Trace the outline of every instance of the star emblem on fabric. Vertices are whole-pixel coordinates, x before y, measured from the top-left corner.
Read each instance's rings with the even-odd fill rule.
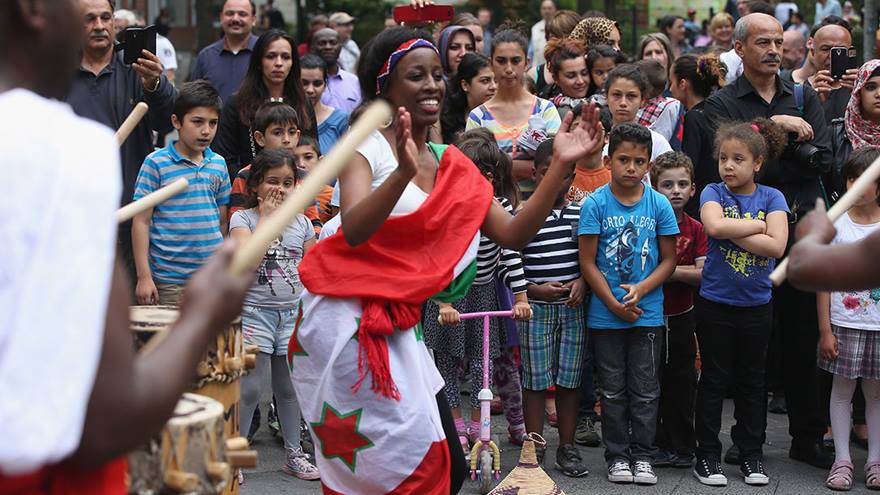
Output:
[[[354,473],[356,469],[357,455],[360,451],[374,446],[373,442],[368,438],[358,431],[363,409],[357,409],[343,414],[324,401],[320,422],[310,422],[313,433],[320,440],[322,454],[326,459],[338,458]]]
[[[359,342],[358,334],[359,326],[360,328],[361,318],[359,317],[355,317],[356,327],[355,326],[355,331],[350,340],[358,341]]]
[[[301,327],[304,321],[301,302],[298,308],[297,320],[292,334],[288,343],[288,353],[287,357],[289,370],[293,370],[293,358],[296,356],[308,356],[308,354],[303,347],[298,334]]]

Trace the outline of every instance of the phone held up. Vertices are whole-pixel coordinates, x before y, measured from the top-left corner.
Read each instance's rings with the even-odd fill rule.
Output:
[[[831,69],[830,68],[831,76],[834,80],[838,80],[842,79],[848,69],[855,67],[855,55],[854,51],[847,47],[832,47],[830,52],[831,62],[830,61]]]
[[[409,5],[403,5],[394,7],[393,12],[394,21],[399,24],[405,24],[409,25],[433,22],[438,22],[451,21],[454,16],[454,7],[450,5],[427,5],[421,8],[414,8]]]
[[[151,25],[143,28],[135,27],[128,28],[122,33],[121,42],[117,45],[116,50],[123,50],[123,62],[128,65],[135,63],[138,59],[142,57],[142,50],[146,50],[154,54],[156,53],[156,47],[157,29],[155,25]]]

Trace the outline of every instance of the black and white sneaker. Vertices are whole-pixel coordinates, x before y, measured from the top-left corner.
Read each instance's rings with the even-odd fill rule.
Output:
[[[752,460],[746,460],[741,464],[740,469],[744,477],[744,482],[749,485],[767,485],[769,482],[769,478],[764,469],[763,462],[759,459],[754,459]]]
[[[704,458],[701,458],[696,461],[693,472],[695,477],[703,484],[709,486],[727,486],[727,479],[722,470],[721,463],[717,460],[712,460]]]
[[[633,462],[633,481],[635,484],[652,485],[656,484],[658,482],[658,478],[654,472],[651,463],[647,461],[642,460]]]
[[[633,473],[629,463],[623,460],[615,460],[608,469],[608,481],[616,483],[633,483]]]

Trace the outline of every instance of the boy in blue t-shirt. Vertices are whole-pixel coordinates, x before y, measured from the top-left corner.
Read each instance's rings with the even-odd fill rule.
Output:
[[[605,165],[611,171],[612,181],[587,198],[582,207],[578,232],[581,270],[592,291],[588,324],[594,342],[603,417],[603,436],[609,481],[621,483],[655,484],[658,480],[652,468],[660,387],[659,374],[663,356],[664,329],[662,284],[674,271],[676,263],[675,236],[679,231],[673,209],[666,197],[643,184],[642,179],[651,167],[652,136],[647,127],[626,122],[613,129],[610,135]]]
[[[225,159],[208,148],[216,133],[221,102],[217,90],[206,81],[192,81],[181,86],[172,115],[172,123],[179,134],[179,139],[147,156],[139,172],[135,186],[134,201],[181,178],[186,178],[190,184],[187,189],[164,202],[139,214],[133,219],[132,230],[133,251],[137,274],[136,296],[138,304],[178,305],[182,290],[189,278],[214,252],[221,244],[227,229],[226,210],[229,204],[231,187]]]

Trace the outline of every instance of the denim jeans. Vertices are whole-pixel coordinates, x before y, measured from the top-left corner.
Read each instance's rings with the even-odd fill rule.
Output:
[[[609,465],[618,460],[630,461],[641,460],[652,462],[655,454],[655,441],[660,390],[660,370],[663,360],[664,327],[633,327],[621,329],[591,329],[591,336],[595,344],[594,351],[602,410],[602,429],[606,461]]]
[[[701,356],[702,370],[698,386],[695,416],[695,431],[698,442],[696,452],[698,458],[720,460],[722,445],[718,437],[720,431],[723,403],[726,391],[733,383],[734,395],[734,416],[736,423],[731,430],[732,441],[739,447],[741,460],[762,459],[762,446],[766,425],[765,365],[772,324],[773,303],[752,307],[737,307],[715,302],[699,297],[696,304],[697,332]]]

